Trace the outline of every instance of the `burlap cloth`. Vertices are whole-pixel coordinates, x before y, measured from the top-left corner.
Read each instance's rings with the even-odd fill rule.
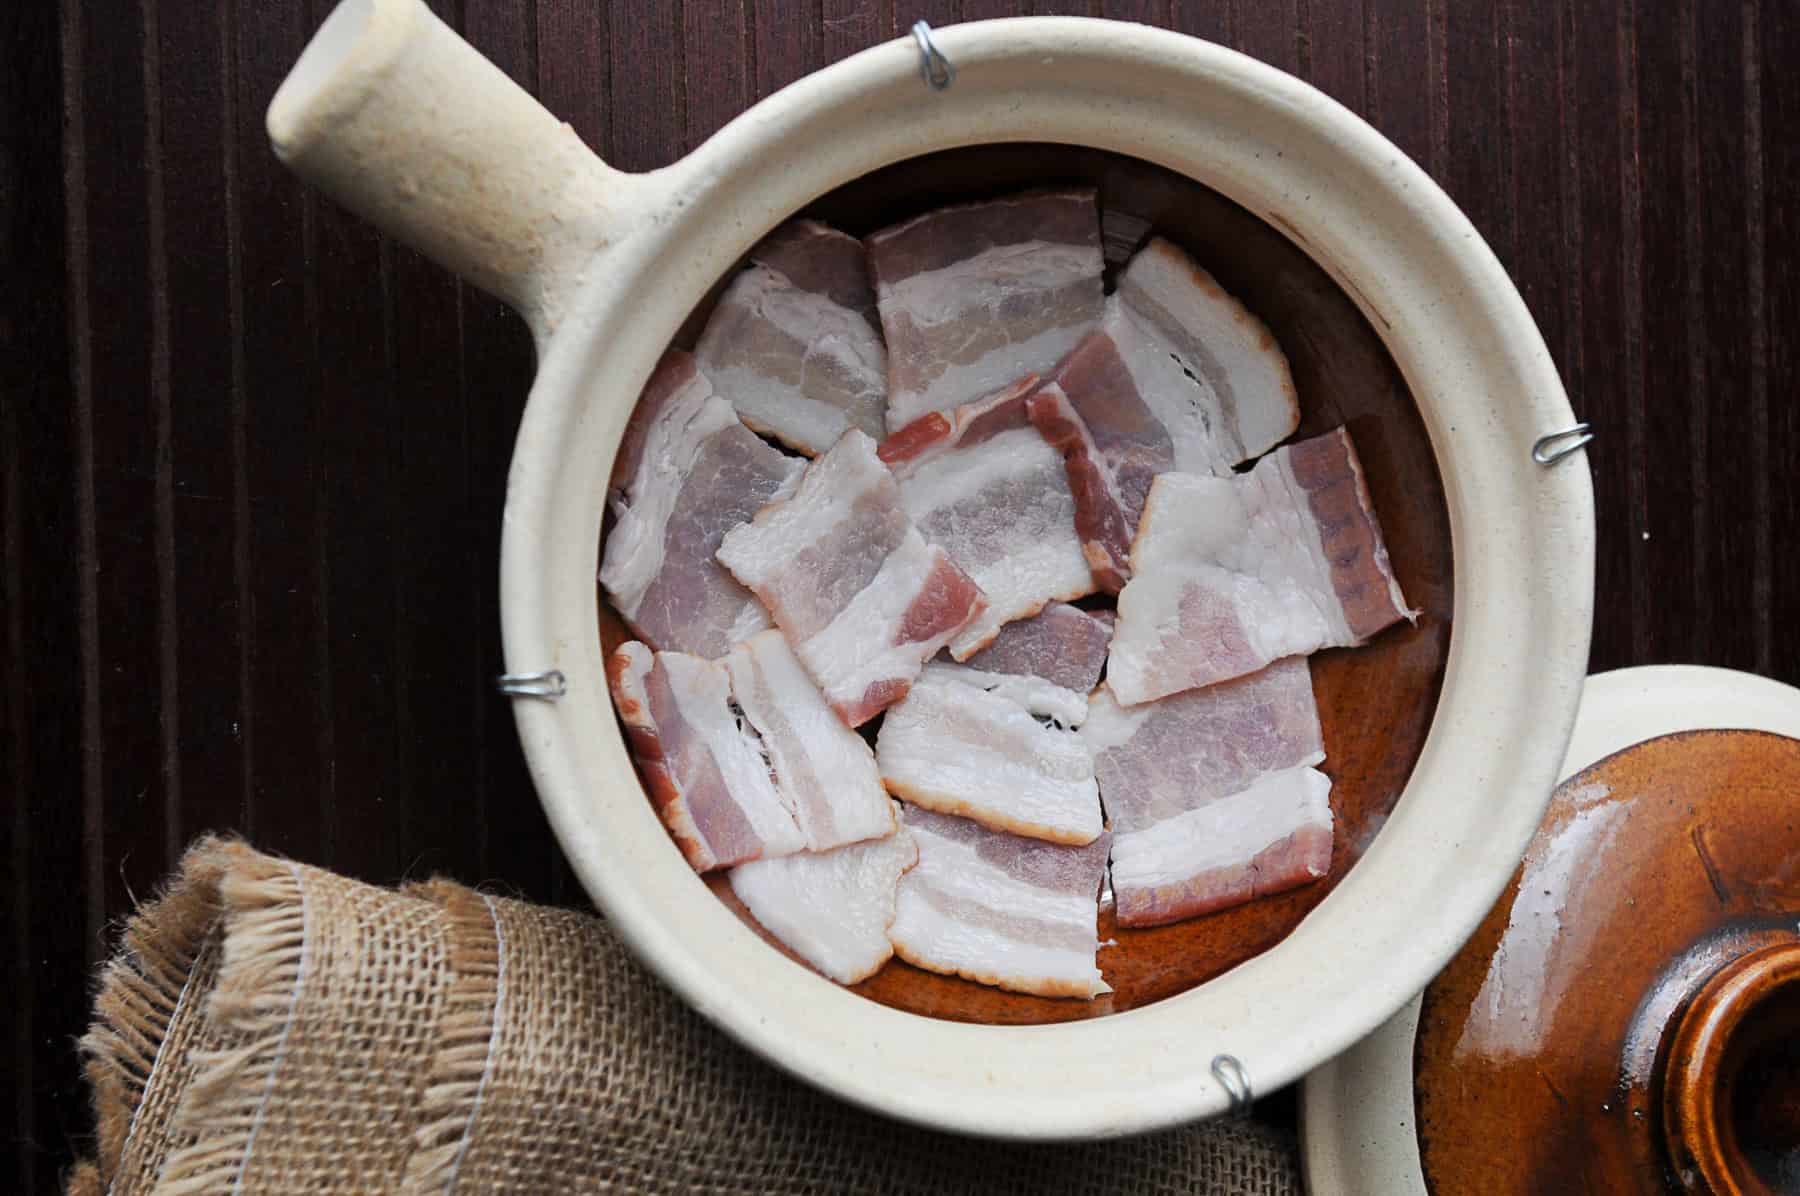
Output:
[[[1077,1146],[1017,1146],[916,1130],[844,1105],[760,1062],[701,1019],[642,969],[597,917],[528,905],[439,880],[395,893],[257,852],[241,843],[207,838],[190,849],[170,886],[130,921],[118,954],[103,971],[93,1027],[83,1042],[97,1123],[95,1155],[70,1174],[69,1193],[334,1193],[669,1192],[1292,1193],[1300,1191],[1292,1138],[1249,1122],[1218,1122],[1134,1140]]]

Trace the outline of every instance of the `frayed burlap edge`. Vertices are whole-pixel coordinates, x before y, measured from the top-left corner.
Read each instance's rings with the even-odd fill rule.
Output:
[[[407,1161],[400,1191],[405,1196],[447,1192],[451,1188],[479,1107],[494,1048],[493,1036],[498,1006],[502,998],[503,965],[496,923],[489,902],[479,894],[447,880],[438,879],[407,887],[406,893],[437,903],[448,919],[450,980],[436,1037],[439,1044],[432,1059],[413,1153]]]
[[[221,917],[220,881],[235,867],[260,857],[243,842],[207,836],[185,851],[178,871],[157,896],[128,920],[119,950],[103,967],[94,1001],[94,1018],[80,1045],[96,1128],[95,1157],[81,1161],[68,1178],[67,1191],[78,1196],[105,1191],[115,1177],[171,1026],[189,993],[186,987],[198,957]]]
[[[176,1115],[175,1124],[192,1132],[195,1140],[167,1159],[157,1192],[180,1196],[227,1190],[237,1179],[248,1157],[305,981],[307,910],[304,886],[297,866],[245,849],[219,883],[220,904],[228,914],[220,972],[207,1008],[208,1017],[222,1027],[234,1045],[196,1056],[197,1071]]]

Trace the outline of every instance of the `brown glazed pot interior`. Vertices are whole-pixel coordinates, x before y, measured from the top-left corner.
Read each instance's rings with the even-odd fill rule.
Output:
[[[1405,785],[1429,728],[1443,677],[1452,609],[1452,553],[1443,486],[1419,412],[1380,338],[1355,305],[1301,247],[1253,214],[1194,181],[1131,158],[1079,147],[1027,144],[969,147],[905,161],[856,180],[817,200],[802,212],[860,236],[933,207],[1049,184],[1086,183],[1098,186],[1102,208],[1145,217],[1155,231],[1181,245],[1269,325],[1291,362],[1301,407],[1300,438],[1347,424],[1361,457],[1394,568],[1408,600],[1423,612],[1417,625],[1391,628],[1360,649],[1318,653],[1311,664],[1327,754],[1337,835],[1330,874],[1312,885],[1199,919],[1148,930],[1118,930],[1109,908],[1101,910],[1099,964],[1114,993],[1090,1002],[1015,995],[893,961],[854,990],[887,1005],[929,1016],[971,1022],[1016,1024],[1064,1021],[1123,1011],[1186,991],[1278,943],[1332,889],[1369,846]],[[689,319],[674,343],[691,348],[723,281]],[[601,632],[608,652],[628,634],[602,597]],[[759,933],[720,875],[708,885]]]
[[[1696,731],[1649,740],[1605,759],[1561,785],[1514,881],[1460,954],[1425,992],[1416,1044],[1415,1091],[1421,1158],[1429,1188],[1440,1196],[1464,1193],[1637,1192],[1800,1192],[1800,806],[1800,741],[1757,731]]]

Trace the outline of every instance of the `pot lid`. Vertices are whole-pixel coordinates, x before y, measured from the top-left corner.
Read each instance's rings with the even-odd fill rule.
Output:
[[[1313,1192],[1778,1191],[1800,1191],[1800,738],[1800,691],[1745,674],[1698,668],[1649,668],[1598,675],[1588,679],[1562,783],[1514,881],[1469,942],[1423,996],[1369,1039],[1307,1079],[1304,1107],[1307,1176]]]

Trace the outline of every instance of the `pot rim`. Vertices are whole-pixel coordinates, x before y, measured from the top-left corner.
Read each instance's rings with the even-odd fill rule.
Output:
[[[871,48],[766,98],[676,165],[618,183],[634,192],[638,218],[593,259],[559,326],[539,328],[541,364],[511,462],[501,555],[502,627],[509,673],[561,670],[568,686],[562,700],[514,703],[532,780],[584,888],[641,959],[703,1015],[764,1058],[849,1101],[934,1128],[1029,1140],[1129,1135],[1227,1111],[1233,1100],[1210,1066],[1220,1055],[1236,1058],[1259,1094],[1285,1085],[1370,1032],[1420,990],[1462,944],[1509,879],[1548,801],[1574,718],[1591,632],[1594,539],[1592,486],[1583,461],[1533,464],[1534,441],[1575,422],[1551,359],[1516,289],[1467,219],[1415,164],[1361,120],[1306,84],[1237,53],[1168,31],[1082,18],[1022,18],[949,27],[933,34],[959,72],[950,91],[927,90],[910,39]],[[903,1013],[850,993],[767,948],[686,867],[641,793],[607,696],[594,583],[605,484],[630,406],[673,332],[714,282],[759,236],[821,193],[892,162],[957,145],[1051,140],[1125,153],[1189,175],[1271,222],[1311,254],[1363,309],[1410,383],[1444,476],[1455,558],[1454,618],[1444,684],[1426,743],[1387,824],[1356,869],[1281,944],[1197,989],[1129,1012],[1053,1026],[973,1026]]]

